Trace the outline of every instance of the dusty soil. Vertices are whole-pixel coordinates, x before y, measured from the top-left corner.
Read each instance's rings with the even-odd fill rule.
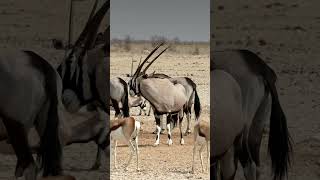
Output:
[[[180,146],[179,128],[173,129],[173,146],[166,145],[167,137],[166,133],[160,136],[160,145],[157,147],[153,147],[155,140],[155,135],[151,133],[155,130],[155,121],[152,112],[150,116],[133,116],[138,120],[144,123],[142,126],[143,130],[139,137],[140,159],[140,172],[136,172],[136,158],[134,157],[128,171],[124,171],[124,166],[128,159],[130,150],[127,146],[121,146],[117,148],[117,163],[119,167],[116,170],[113,165],[113,160],[111,163],[111,179],[197,179],[209,179],[209,172],[202,173],[200,162],[198,155],[196,157],[196,170],[195,174],[190,173],[192,164],[193,140],[193,134],[185,137],[185,145]],[[194,46],[182,45],[178,45],[175,52],[169,51],[160,56],[158,60],[151,66],[148,72],[153,72],[164,73],[170,76],[185,76],[189,77],[196,83],[202,107],[202,111],[201,120],[209,120],[209,45],[199,45],[200,55],[192,55],[192,50]],[[112,48],[110,65],[111,78],[116,77],[120,77],[128,81],[126,74],[130,74],[131,64],[131,59],[135,59],[134,68],[135,69],[141,56],[146,57],[148,53],[144,49],[152,50],[151,44],[133,44],[131,52],[125,52],[118,49]],[[138,115],[138,108],[132,108],[131,115]],[[186,118],[184,118],[183,125],[183,133],[186,128]],[[192,114],[192,123],[191,127],[193,132],[194,116]],[[206,151],[204,151],[204,160],[206,157]],[[115,117],[112,113],[111,117]]]
[[[218,50],[229,48],[245,48],[257,53],[275,70],[278,76],[278,80],[277,84],[282,106],[287,117],[289,129],[294,142],[294,153],[293,160],[288,179],[293,180],[297,180],[306,179],[315,180],[320,178],[320,125],[319,121],[320,109],[320,100],[319,96],[320,84],[319,72],[320,68],[320,55],[319,51],[320,27],[319,1],[315,0],[305,1],[299,0],[291,1],[285,0],[280,3],[272,0],[258,2],[253,0],[240,1],[223,0],[215,0],[211,11],[212,47]],[[270,159],[267,155],[267,135],[263,140],[261,152],[262,160],[262,179],[268,180],[271,179],[270,172]],[[244,179],[241,168],[240,167],[236,179]]]
[[[56,66],[62,59],[64,52],[54,50],[51,44],[51,38],[58,38],[67,41],[67,28],[68,18],[67,13],[68,7],[66,3],[70,1],[58,0],[53,1],[49,0],[32,0],[28,1],[20,0],[0,1],[0,46],[1,50],[8,48],[25,49],[32,50],[38,53],[51,63]],[[94,143],[90,143],[86,144],[75,144],[65,148],[64,151],[64,167],[65,173],[73,175],[79,180],[96,179],[106,179],[106,163],[97,171],[90,171],[88,170],[92,165],[96,155],[96,147]],[[0,179],[6,180],[13,177],[16,161],[16,156],[7,153],[12,151],[9,146],[2,142],[0,148]],[[94,1],[92,0],[88,0],[84,1],[75,1],[74,4],[74,27],[73,40],[75,39],[82,29],[86,21]],[[104,28],[104,22],[101,27]]]

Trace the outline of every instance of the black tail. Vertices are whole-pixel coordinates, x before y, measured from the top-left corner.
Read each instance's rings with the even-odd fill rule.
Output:
[[[201,105],[199,97],[196,89],[196,84],[189,78],[187,77],[185,78],[187,82],[191,85],[195,94],[194,101],[194,107],[195,115],[196,119],[194,120],[198,120],[200,116],[201,112]]]
[[[59,133],[59,125],[58,104],[58,100],[57,77],[58,75],[51,65],[45,60],[37,54],[31,51],[24,51],[29,55],[36,61],[32,61],[34,66],[41,70],[46,78],[46,82],[45,87],[49,102],[49,107],[47,117],[47,119],[42,119],[46,121],[43,133],[41,136],[40,146],[40,150],[39,154],[41,159],[41,169],[43,169],[43,176],[47,176],[51,175],[53,176],[60,175],[62,171],[62,146],[60,142]]]
[[[280,104],[275,84],[277,77],[274,71],[262,60],[258,56],[253,53],[249,51],[242,51],[243,55],[247,57],[245,59],[253,61],[250,63],[256,66],[252,69],[259,70],[263,76],[267,84],[267,86],[270,91],[272,98],[272,108],[270,122],[269,140],[268,145],[268,150],[271,157],[272,162],[273,180],[279,180],[283,178],[283,177],[287,177],[288,169],[290,165],[290,158],[292,151],[292,144],[289,132],[288,131],[286,118]]]
[[[290,164],[290,154],[292,151],[292,145],[290,136],[288,131],[286,119],[285,115],[283,111],[279,102],[278,95],[276,89],[275,84],[270,84],[267,79],[270,90],[272,98],[272,109],[270,123],[269,139],[268,146],[269,153],[271,157],[272,163],[272,168],[274,176],[274,180],[281,179],[285,176],[287,176],[288,168]]]
[[[50,104],[49,109],[48,116],[45,129],[43,136],[41,137],[40,152],[42,163],[43,172],[43,176],[48,176],[50,175],[55,176],[61,174],[62,168],[61,162],[62,160],[62,148],[59,137],[59,127],[58,104],[58,98],[56,82],[56,76],[55,72],[52,72],[52,76],[48,76],[47,87],[47,91],[50,98]]]
[[[124,95],[121,100],[122,102],[122,106],[123,116],[125,117],[129,117],[130,115],[128,114],[130,114],[128,98],[128,87],[127,83],[123,80],[124,79],[118,78],[121,84],[122,83],[124,88],[124,92],[125,90]]]
[[[196,89],[194,89],[195,95],[194,104],[194,108],[196,119],[197,121],[199,117],[200,117],[201,111],[201,106],[199,97]]]

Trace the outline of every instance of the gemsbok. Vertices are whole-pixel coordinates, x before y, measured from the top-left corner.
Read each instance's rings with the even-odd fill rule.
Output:
[[[25,51],[9,50],[0,54],[0,81],[1,85],[0,92],[0,98],[4,103],[0,103],[0,119],[3,123],[7,133],[1,140],[8,138],[10,141],[17,157],[17,162],[15,172],[15,178],[23,176],[28,180],[36,180],[37,174],[37,168],[28,144],[27,133],[31,127],[35,127],[41,138],[40,143],[39,156],[41,160],[41,169],[43,169],[43,176],[54,175],[60,175],[62,170],[61,162],[62,160],[62,147],[59,136],[59,123],[61,120],[61,111],[64,108],[61,102],[62,85],[60,77],[54,68],[44,59],[32,51]]]
[[[276,87],[276,83],[277,77],[275,73],[262,59],[252,52],[247,50],[227,50],[223,51],[214,51],[210,60],[210,71],[212,80],[211,87],[211,111],[213,124],[213,128],[211,134],[213,142],[211,142],[212,150],[211,157],[212,177],[217,177],[218,172],[217,167],[219,162],[221,174],[221,180],[234,178],[239,160],[244,170],[244,175],[247,180],[259,179],[260,171],[260,147],[265,126],[270,120],[269,140],[268,145],[269,155],[271,156],[273,179],[278,180],[283,179],[287,174],[290,163],[290,157],[292,150],[292,146],[285,115],[281,107]]]
[[[190,125],[191,117],[192,111],[191,113],[192,107],[192,105],[196,106],[196,108],[201,108],[200,101],[200,100],[197,93],[196,85],[190,78],[186,77],[171,77],[165,74],[161,73],[155,73],[151,74],[150,78],[162,78],[160,79],[166,78],[170,80],[171,82],[175,84],[178,83],[182,85],[183,85],[186,90],[188,98],[189,99],[187,104],[184,106],[184,110],[183,110],[186,115],[187,119],[187,128],[185,134],[186,135],[190,134],[191,132]],[[146,68],[147,69],[151,66],[154,61],[151,61]],[[200,115],[201,114],[195,114],[195,118],[198,119]],[[194,99],[197,98],[197,100]],[[162,119],[162,118],[163,117],[159,118]],[[194,103],[196,102],[197,104]],[[157,130],[156,128],[156,130],[155,133]]]
[[[118,117],[120,116],[121,112],[120,110],[122,110],[123,117],[129,117],[130,110],[129,103],[129,99],[128,86],[126,82],[121,78],[114,78],[110,79],[110,100],[115,111],[115,116]],[[121,105],[121,109],[120,107]]]
[[[103,3],[99,10],[94,14],[98,0],[96,0],[87,22],[83,30],[80,34],[74,45],[66,44],[67,50],[66,56],[57,69],[63,81],[63,88],[62,101],[68,111],[72,112],[76,112],[84,105],[90,104],[95,107],[92,109],[102,109],[101,113],[106,114],[109,118],[110,112],[109,102],[110,88],[107,83],[109,81],[109,77],[110,33],[110,29],[109,22],[107,23],[107,27],[104,33],[104,44],[97,44],[98,29],[105,15],[109,11],[110,5],[110,0]],[[101,154],[104,151],[105,147],[98,147],[97,159]],[[105,127],[109,128],[109,120],[105,119]],[[107,137],[105,145],[110,143]],[[68,47],[72,47],[69,50]]]
[[[139,156],[138,141],[138,137],[140,130],[141,125],[139,121],[136,121],[133,117],[129,117],[127,118],[118,118],[110,121],[110,135],[111,141],[114,141],[113,145],[111,145],[115,147],[112,148],[114,156],[114,164],[115,168],[117,168],[116,155],[117,142],[118,140],[123,141],[125,141],[129,147],[131,151],[131,153],[129,159],[125,167],[126,171],[129,165],[135,152],[137,159],[136,170],[139,171]]]
[[[164,44],[162,43],[156,46],[139,66],[133,76],[128,83],[132,94],[141,95],[149,101],[154,111],[156,121],[157,129],[157,134],[156,141],[154,144],[155,146],[159,145],[160,131],[161,131],[160,124],[160,116],[167,113],[167,123],[168,139],[167,144],[172,146],[171,132],[170,128],[171,121],[175,126],[179,120],[180,136],[180,144],[184,144],[184,142],[181,127],[182,127],[183,113],[183,108],[187,105],[189,98],[186,90],[182,84],[172,82],[168,79],[164,78],[154,78],[150,75],[146,74],[146,71],[150,66],[161,54],[167,50],[167,47],[157,55],[149,64],[143,71],[141,71],[143,66],[156,50],[160,48]],[[195,104],[199,104],[199,106],[194,106],[195,113],[200,114],[201,109],[200,102],[195,102]]]

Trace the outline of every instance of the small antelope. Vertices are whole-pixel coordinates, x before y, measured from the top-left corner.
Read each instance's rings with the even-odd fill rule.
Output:
[[[70,175],[62,175],[58,176],[54,176],[42,177],[38,179],[40,180],[76,180],[76,178]]]
[[[117,141],[120,140],[124,140],[128,145],[131,151],[130,157],[126,166],[125,165],[125,169],[126,171],[131,161],[132,157],[135,151],[137,158],[137,171],[139,171],[139,163],[138,140],[138,136],[140,129],[140,122],[135,120],[133,117],[128,117],[126,118],[121,118],[115,119],[110,121],[110,128],[111,132],[110,137],[111,135],[111,140],[114,141],[114,148],[112,148],[114,152],[114,164],[115,168],[117,168],[116,159],[116,153]]]
[[[202,172],[204,172],[203,160],[202,156],[202,152],[205,145],[207,145],[207,168],[210,163],[209,157],[210,157],[209,145],[210,141],[210,126],[209,122],[205,121],[197,121],[194,127],[194,140],[193,157],[192,169],[192,173],[194,173],[194,163],[195,161],[196,147],[199,142],[201,145],[199,152],[199,154],[201,162]]]

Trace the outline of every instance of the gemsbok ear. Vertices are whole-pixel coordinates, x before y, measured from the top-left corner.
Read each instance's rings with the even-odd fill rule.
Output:
[[[144,74],[142,77],[145,79],[149,78],[148,77],[148,74]]]

